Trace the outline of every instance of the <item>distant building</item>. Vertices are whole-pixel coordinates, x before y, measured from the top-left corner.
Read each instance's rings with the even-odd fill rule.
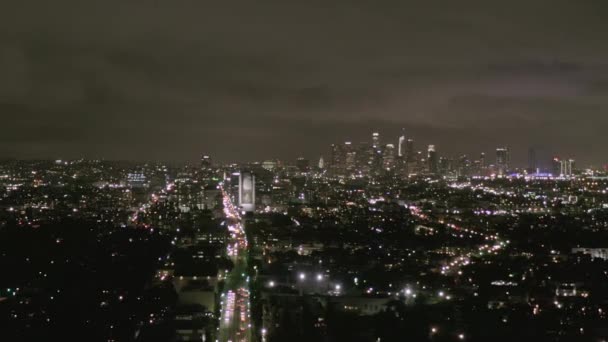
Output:
[[[243,211],[248,212],[255,212],[255,176],[252,172],[242,171],[239,176],[239,205]]]
[[[356,152],[356,166],[359,172],[364,173],[362,174],[367,174],[371,171],[371,167],[373,163],[374,157],[374,151],[369,142],[360,142],[357,147]]]
[[[210,156],[208,155],[203,155],[201,158],[201,168],[205,170],[208,169],[210,169],[212,166],[212,160]]]
[[[345,168],[345,164],[346,154],[343,145],[337,144],[331,144],[331,149],[330,170],[333,175],[343,174]]]
[[[405,154],[405,146],[404,146],[406,138],[405,139],[405,135],[402,131],[402,133],[399,137],[398,142],[398,157],[402,158]]]
[[[267,160],[262,163],[262,168],[269,171],[273,171],[277,166],[277,162],[274,160]]]
[[[509,169],[510,157],[509,153],[509,149],[506,147],[500,147],[496,149],[496,161],[497,173],[500,175],[505,175]]]
[[[381,148],[380,141],[380,137],[379,133],[375,132],[372,135],[372,147],[376,150],[380,149]]]
[[[572,248],[572,253],[575,254],[580,253],[584,254],[589,255],[593,258],[608,260],[608,248]]]
[[[310,162],[309,160],[302,157],[301,157],[296,160],[296,165],[297,169],[301,172],[306,172],[310,171]]]
[[[532,147],[528,149],[528,171],[531,172],[538,172],[539,168],[537,158],[536,149]]]
[[[432,174],[437,174],[439,169],[439,161],[436,150],[435,149],[435,145],[428,145],[427,153],[427,157],[429,172]]]
[[[386,169],[390,169],[394,168],[395,164],[395,146],[392,144],[387,144],[384,149],[382,158],[383,160],[383,167]]]
[[[356,152],[353,145],[352,146],[352,142],[348,141],[344,143],[345,163],[345,168],[348,173],[352,172],[355,170],[356,166]]]
[[[320,170],[324,170],[325,168],[325,163],[323,157],[321,156],[318,163],[318,167]]]
[[[133,173],[129,173],[127,176],[127,184],[129,187],[136,188],[142,188],[147,186],[147,180],[146,175],[141,172],[135,172]]]
[[[413,162],[415,159],[414,143],[414,139],[408,138],[406,144],[406,158],[408,162]]]
[[[574,162],[576,162],[572,159],[562,159],[558,157],[554,157],[553,160],[552,174],[557,177],[567,177],[572,175],[573,174]]]

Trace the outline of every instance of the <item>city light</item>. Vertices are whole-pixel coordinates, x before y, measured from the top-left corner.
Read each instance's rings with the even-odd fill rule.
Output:
[[[256,160],[226,163],[230,156],[218,156],[213,164],[207,153],[195,164],[99,160],[50,161],[40,160],[0,160],[0,241],[6,250],[0,250],[0,262],[8,266],[4,288],[0,288],[0,305],[10,321],[8,339],[17,339],[21,329],[35,323],[41,337],[57,330],[57,322],[69,321],[95,339],[112,340],[119,336],[152,336],[161,328],[179,339],[187,335],[209,340],[243,342],[290,339],[303,336],[323,336],[341,341],[349,336],[372,336],[376,339],[399,340],[415,321],[428,340],[473,340],[481,331],[487,341],[504,339],[507,330],[522,339],[526,337],[598,340],[604,337],[599,326],[607,318],[603,282],[607,275],[608,247],[601,244],[608,224],[608,166],[583,169],[567,156],[541,160],[531,153],[529,168],[519,155],[523,140],[511,147],[482,144],[469,155],[431,136],[413,140],[414,132],[356,135],[346,143],[337,139],[349,133],[338,129],[325,155],[295,158]],[[249,135],[238,131],[234,143],[255,146]],[[307,144],[284,144],[285,152]],[[474,308],[474,315],[463,314],[463,308]],[[267,137],[272,140],[283,136],[279,131]],[[65,286],[84,282],[95,286]],[[116,311],[126,322],[116,321]]]

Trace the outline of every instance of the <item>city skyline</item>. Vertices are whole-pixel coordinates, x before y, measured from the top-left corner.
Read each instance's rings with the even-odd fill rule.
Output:
[[[341,141],[333,141],[318,154],[310,153],[306,154],[300,151],[290,150],[291,154],[287,154],[282,157],[275,155],[267,155],[257,159],[250,156],[249,159],[241,160],[228,159],[210,155],[208,149],[202,155],[206,158],[211,158],[215,161],[223,164],[238,163],[259,163],[270,160],[280,160],[291,164],[298,158],[306,157],[306,159],[313,160],[330,156],[331,152],[331,146],[344,143],[358,144],[365,143],[373,144],[378,143],[381,148],[391,145],[395,150],[395,157],[406,157],[406,145],[409,141],[414,142],[414,151],[423,152],[431,146],[435,149],[440,149],[439,157],[456,158],[466,156],[472,160],[481,154],[494,156],[488,162],[492,163],[496,161],[494,154],[496,149],[507,148],[509,152],[509,158],[510,166],[516,168],[530,168],[531,150],[535,153],[542,151],[542,155],[535,157],[542,167],[547,167],[546,163],[556,158],[564,159],[574,159],[579,160],[576,155],[570,154],[563,151],[572,151],[571,149],[559,150],[546,144],[530,145],[526,147],[516,144],[519,148],[514,150],[511,144],[498,142],[495,147],[485,145],[478,150],[458,150],[450,144],[439,145],[428,139],[417,139],[416,136],[409,135],[405,129],[400,129],[398,134],[394,136],[387,136],[378,131],[369,131],[366,137],[359,139],[345,139]],[[20,160],[73,160],[84,159],[95,160],[147,162],[192,163],[198,163],[200,154],[191,156],[186,159],[175,160],[167,159],[141,159],[137,158],[125,159],[116,159],[99,156],[87,157],[82,155],[69,157],[58,155],[28,158],[6,157],[0,159],[9,160],[13,159]],[[603,168],[608,164],[600,162],[580,163],[580,167]]]

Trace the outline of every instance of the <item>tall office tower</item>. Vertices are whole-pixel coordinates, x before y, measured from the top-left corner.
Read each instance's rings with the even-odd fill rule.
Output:
[[[243,211],[248,212],[255,212],[255,175],[248,171],[241,171],[239,177],[239,205]]]
[[[486,169],[485,153],[482,152],[477,160],[474,160],[471,164],[471,173],[475,175],[483,175]]]
[[[208,155],[202,155],[201,160],[201,169],[207,170],[205,169],[210,169],[212,165],[212,160],[210,156]]]
[[[415,160],[414,141],[411,137],[406,140],[405,147],[405,170],[406,174],[410,174],[414,172],[416,163]]]
[[[415,161],[414,141],[414,139],[410,138],[408,140],[407,138],[405,153],[406,157],[406,161],[409,163],[411,163]]]
[[[318,163],[318,167],[320,170],[324,170],[325,166],[324,158],[321,156]]]
[[[435,145],[428,145],[427,154],[428,169],[431,174],[437,174],[438,172],[438,158],[437,153],[435,149]]]
[[[395,146],[392,144],[387,144],[384,149],[382,157],[383,167],[385,169],[393,169],[395,166]]]
[[[296,161],[296,166],[299,172],[306,172],[310,171],[310,164],[309,160],[302,157],[299,157]]]
[[[536,149],[534,147],[530,147],[528,150],[528,172],[532,173],[537,172],[539,168],[538,164],[537,159]]]
[[[551,172],[551,174],[556,177],[561,175],[561,159],[557,156],[552,159]]]
[[[472,164],[467,155],[465,154],[466,155],[462,155],[458,158],[457,165],[457,175],[460,176],[469,176],[472,172]]]
[[[496,149],[496,163],[497,171],[499,175],[505,175],[509,168],[509,164],[510,160],[509,151],[507,147],[500,147]]]
[[[344,143],[345,158],[345,168],[348,173],[352,173],[356,168],[356,152],[354,147],[350,141],[348,141]]]
[[[380,149],[380,137],[379,133],[375,132],[372,135],[372,147],[376,150]]]
[[[382,158],[383,148],[380,142],[380,137],[379,133],[375,132],[372,135],[372,147],[370,153],[370,157],[369,161],[370,169],[373,173],[378,173],[381,171],[383,162]]]
[[[233,196],[238,197],[238,190],[237,185],[239,182],[240,176],[240,172],[232,172],[228,177],[230,178],[223,178],[228,180],[231,186],[231,191],[233,195]]]
[[[453,169],[453,161],[450,159],[445,157],[441,157],[440,156],[438,165],[439,164],[438,169],[439,167],[439,173],[443,175],[448,175],[452,173]]]
[[[345,167],[345,160],[346,158],[344,149],[342,145],[338,144],[331,144],[331,155],[330,170],[333,175],[343,174]]]
[[[428,163],[423,152],[424,151],[416,151],[414,155],[414,168],[413,166],[414,173],[419,174],[423,174],[428,172]]]
[[[370,172],[374,154],[371,145],[367,142],[360,142],[356,148],[356,167],[360,173],[364,174],[368,174]]]
[[[402,129],[402,133],[399,137],[398,142],[398,156],[399,158],[403,158],[405,153],[405,145],[404,147],[405,139],[405,134],[403,130]]]

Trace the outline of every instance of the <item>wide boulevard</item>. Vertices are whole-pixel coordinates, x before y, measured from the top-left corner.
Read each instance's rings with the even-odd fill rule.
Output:
[[[220,342],[247,342],[251,341],[250,307],[247,271],[247,251],[248,245],[241,217],[237,207],[235,207],[228,193],[222,188],[223,201],[226,224],[229,230],[229,240],[227,253],[234,263],[234,267],[226,276],[225,284],[223,292],[221,296],[221,314],[218,338]]]

